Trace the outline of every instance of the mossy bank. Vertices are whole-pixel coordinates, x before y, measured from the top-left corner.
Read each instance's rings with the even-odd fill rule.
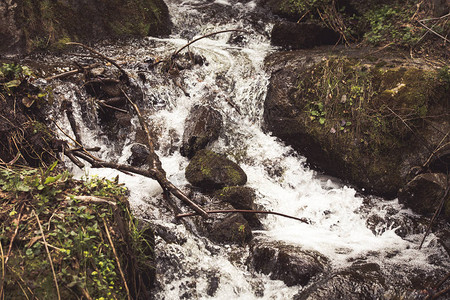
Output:
[[[0,53],[27,53],[34,50],[51,49],[56,50],[62,48],[67,41],[88,41],[98,39],[132,36],[162,35],[170,33],[170,22],[168,9],[163,0],[113,0],[109,1],[75,0],[60,0],[54,1],[46,0],[40,1],[32,0],[14,1],[0,1],[0,12],[3,16],[0,22],[0,37],[6,42],[0,44]]]
[[[318,51],[282,53],[274,54],[266,60],[273,73],[266,100],[264,116],[268,130],[296,148],[302,154],[306,156],[311,164],[332,175],[337,176],[370,192],[389,197],[395,197],[399,189],[416,175],[414,167],[418,166],[421,171],[430,167],[434,151],[448,142],[449,120],[448,122],[450,80],[448,67],[436,68],[432,69],[423,64],[396,58],[392,53],[392,59],[370,56],[368,51],[347,51],[343,53],[326,53]],[[436,165],[432,171],[441,172],[448,167]]]

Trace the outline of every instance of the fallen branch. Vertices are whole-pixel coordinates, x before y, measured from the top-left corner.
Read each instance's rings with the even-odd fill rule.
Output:
[[[85,71],[99,66],[101,64],[97,63],[96,63],[83,67],[81,68],[83,69],[78,68],[78,69],[65,72],[51,76],[50,76],[44,79],[47,81],[50,81],[55,79],[59,79],[71,76]]]
[[[440,213],[443,207],[448,194],[450,189],[450,186],[447,186],[447,187],[433,216],[428,226],[425,234],[423,238],[419,247],[419,251],[421,249],[424,242],[430,231],[435,220]]]
[[[418,22],[418,23],[430,32],[441,38],[446,42],[450,42],[450,40],[449,40],[445,37],[435,31],[423,23],[424,22],[421,22],[426,20],[421,20],[419,21]],[[450,14],[446,14],[448,15],[442,16],[444,17],[448,17]]]
[[[61,299],[59,288],[52,260],[48,247],[43,230],[38,216],[35,212],[34,209],[32,212],[35,216],[37,220],[37,221],[43,241],[48,257],[52,272],[55,285],[57,293],[58,299],[59,300]]]
[[[126,291],[128,300],[131,300],[130,292],[128,286],[123,272],[121,266],[119,258],[118,258],[116,250],[110,235],[108,227],[106,222],[103,218],[103,221],[105,229],[108,239],[113,251],[119,271],[123,281]]]
[[[129,112],[123,109],[118,108],[114,106],[110,105],[106,103],[102,100],[97,100],[99,101],[96,101],[100,106],[111,109],[115,110],[119,112],[126,113],[127,113]]]
[[[281,216],[287,218],[293,219],[310,225],[310,221],[304,218],[299,218],[292,216],[276,212],[265,211],[253,210],[247,210],[235,209],[233,210],[215,210],[207,211],[205,212],[213,214],[216,213],[234,213],[255,214],[269,214]],[[195,212],[191,213],[187,213],[175,215],[177,219],[185,217],[189,217],[194,216],[199,214]]]
[[[103,59],[107,61],[116,67],[117,67],[124,77],[126,83],[127,82],[128,84],[129,80],[129,76],[128,75],[122,67],[118,65],[115,61],[107,57],[101,53],[90,47],[81,43],[73,42],[69,42],[65,44],[68,45],[75,45],[80,46],[85,49],[97,55]]]
[[[185,203],[202,216],[207,218],[207,214],[201,207],[196,204],[190,199],[174,185],[169,181],[161,171],[153,169],[145,170],[135,167],[128,165],[121,164],[108,162],[103,161],[98,158],[95,158],[90,155],[86,154],[86,151],[74,151],[73,154],[78,157],[90,163],[92,168],[110,168],[118,170],[124,172],[128,172],[144,176],[153,179],[157,180],[160,185],[163,189],[168,191]]]
[[[211,33],[200,37],[189,42],[185,45],[179,49],[174,52],[171,57],[174,58],[178,54],[184,49],[188,47],[194,43],[202,39],[212,36],[222,33],[231,32],[239,32],[248,33],[248,31],[237,29],[232,29],[228,30],[224,30]]]
[[[2,271],[0,284],[0,298],[3,299],[4,299],[3,291],[4,281],[6,275],[5,272],[5,259],[3,250],[3,246],[0,240],[0,249],[1,259]]]
[[[83,196],[67,194],[66,201],[73,199],[83,202],[96,203],[104,203],[108,204],[112,206],[116,206],[117,205],[116,203],[100,197],[92,196]]]

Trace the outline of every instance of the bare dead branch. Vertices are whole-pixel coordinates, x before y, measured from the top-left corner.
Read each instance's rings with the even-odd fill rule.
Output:
[[[108,239],[113,251],[116,261],[120,274],[124,284],[127,295],[128,300],[131,300],[130,292],[121,266],[119,258],[118,258],[116,250],[109,232],[108,226],[105,220],[103,219],[104,226],[107,234]]]
[[[50,76],[44,79],[47,81],[51,81],[52,80],[59,79],[71,76],[85,71],[99,66],[101,65],[99,63],[95,63],[87,66],[81,68],[83,69],[78,68],[78,69],[65,72],[51,76]]]
[[[202,39],[212,36],[222,33],[231,32],[238,32],[249,33],[248,31],[237,29],[232,29],[230,30],[225,30],[219,31],[204,35],[200,37],[189,42],[185,45],[176,51],[172,54],[172,59],[184,49],[188,47],[194,43]]]
[[[448,194],[450,189],[450,186],[447,186],[447,187],[433,216],[428,226],[425,234],[423,238],[419,247],[419,251],[421,249],[426,238],[430,232],[430,231],[435,220],[437,218],[441,211],[443,207]]]
[[[80,46],[85,49],[97,55],[103,59],[107,61],[116,67],[117,67],[124,77],[126,82],[129,82],[129,77],[128,75],[122,67],[118,65],[115,61],[92,48],[88,46],[81,43],[73,42],[68,42],[67,45],[75,45]]]
[[[43,241],[48,257],[52,272],[55,285],[57,293],[58,300],[60,300],[61,299],[58,282],[57,281],[55,270],[53,264],[53,263],[48,247],[43,230],[38,216],[35,212],[34,209],[32,212],[35,216],[37,220],[37,221]]]
[[[292,216],[276,212],[265,211],[253,210],[248,210],[234,209],[232,210],[215,210],[207,211],[205,212],[213,214],[216,213],[234,213],[255,214],[269,214],[281,216],[287,218],[293,219],[310,225],[310,221],[304,218],[299,218]],[[178,214],[176,217],[177,219],[180,218],[194,216],[199,214],[195,212],[191,213]]]

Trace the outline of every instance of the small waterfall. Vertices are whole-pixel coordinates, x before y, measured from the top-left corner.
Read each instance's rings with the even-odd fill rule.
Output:
[[[183,173],[189,161],[179,154],[185,119],[194,104],[204,104],[219,110],[224,118],[224,128],[219,139],[210,147],[218,152],[226,154],[241,165],[248,177],[247,185],[257,190],[257,205],[264,209],[310,219],[311,225],[271,215],[261,219],[265,229],[253,233],[259,238],[271,241],[279,241],[308,250],[318,251],[328,258],[333,271],[344,268],[356,261],[381,264],[384,273],[395,286],[404,274],[419,269],[425,271],[449,268],[448,257],[432,235],[428,237],[422,250],[416,250],[422,235],[411,231],[399,236],[398,231],[402,223],[417,216],[401,207],[396,200],[389,201],[358,195],[354,189],[343,185],[334,179],[319,175],[305,166],[305,159],[275,138],[261,129],[263,108],[269,77],[264,68],[264,57],[275,49],[270,46],[269,37],[272,21],[269,16],[256,5],[256,1],[216,0],[195,0],[191,1],[169,0],[168,4],[174,23],[173,35],[168,38],[144,38],[121,45],[103,45],[100,50],[121,63],[130,74],[133,85],[140,87],[143,95],[142,109],[148,122],[157,134],[158,152],[168,177],[175,185],[184,188],[187,183]],[[269,276],[255,272],[248,266],[249,246],[218,245],[188,230],[185,225],[173,222],[174,216],[162,197],[159,185],[151,179],[123,174],[111,169],[91,169],[78,171],[77,176],[96,175],[109,178],[118,175],[130,190],[130,202],[135,214],[152,224],[156,232],[157,277],[158,276],[155,299],[291,299],[305,287],[298,286],[289,287],[279,280],[271,280]],[[119,131],[117,139],[113,142],[102,132],[98,117],[90,107],[89,97],[82,87],[70,83],[60,83],[54,88],[55,101],[67,100],[73,103],[75,117],[82,126],[82,139],[86,146],[101,146],[102,150],[99,154],[102,158],[126,163],[131,153],[135,130]],[[166,57],[194,38],[213,32],[228,29],[242,29],[247,33],[228,32],[200,40],[189,47],[189,51],[204,58],[204,63],[187,68],[173,76],[150,69],[147,60]],[[69,123],[64,115],[55,113],[54,119],[69,132]],[[130,122],[136,127],[140,126],[134,117]],[[140,79],[139,73],[145,76],[145,82]]]

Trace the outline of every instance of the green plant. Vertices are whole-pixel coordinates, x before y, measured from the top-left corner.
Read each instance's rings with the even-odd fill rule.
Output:
[[[310,117],[311,120],[315,120],[317,119],[320,125],[321,123],[321,125],[325,124],[326,118],[325,119],[326,113],[326,112],[324,109],[324,104],[321,102],[317,102],[319,103],[313,103],[311,108],[309,109]]]
[[[13,245],[12,250],[13,255],[9,261],[5,279],[6,298],[32,298],[30,294],[17,288],[15,273],[20,276],[25,284],[33,283],[36,287],[32,292],[39,298],[55,298],[55,291],[48,259],[41,236],[45,234],[50,253],[63,299],[72,298],[74,293],[80,298],[85,296],[94,299],[123,299],[127,297],[120,270],[116,259],[121,259],[121,266],[129,266],[136,272],[148,272],[153,262],[151,244],[142,230],[138,229],[137,221],[131,214],[124,198],[128,191],[115,180],[108,180],[100,178],[92,178],[86,181],[73,180],[66,171],[58,171],[56,162],[44,170],[26,168],[24,169],[0,168],[0,201],[2,209],[0,213],[0,246]],[[45,232],[39,232],[36,219],[29,217],[34,210]],[[15,236],[10,234],[19,225],[20,244],[16,242]],[[132,280],[129,284],[135,286]],[[113,246],[118,254],[113,251]]]

